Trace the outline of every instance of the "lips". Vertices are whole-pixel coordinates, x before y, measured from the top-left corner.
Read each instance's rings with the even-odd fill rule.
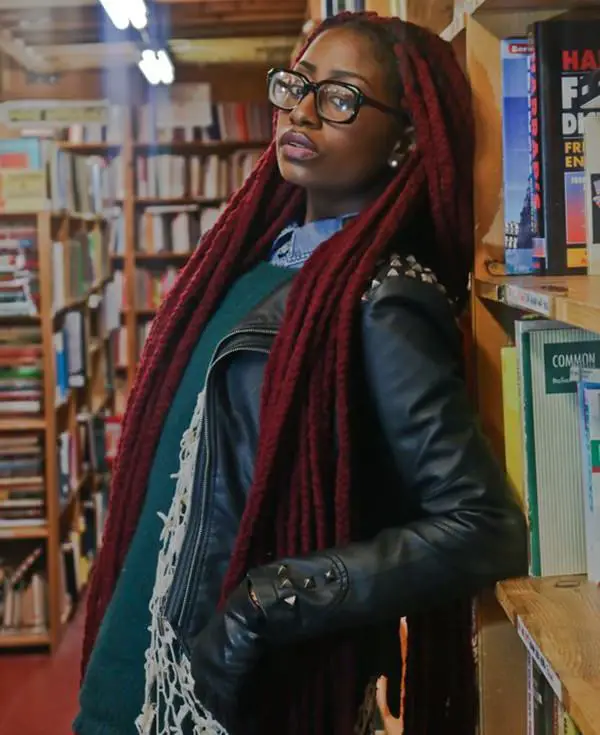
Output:
[[[298,161],[310,160],[318,155],[318,149],[311,139],[305,134],[293,131],[287,131],[279,138],[279,146],[282,153],[287,159]]]

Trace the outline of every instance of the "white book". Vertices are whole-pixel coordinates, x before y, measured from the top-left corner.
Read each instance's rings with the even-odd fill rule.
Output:
[[[600,112],[585,115],[584,126],[585,174],[586,236],[588,264],[588,275],[600,275]]]
[[[515,322],[516,344],[519,354],[519,368],[522,393],[522,413],[525,467],[524,485],[526,490],[530,532],[530,572],[534,577],[585,573],[587,566],[583,494],[583,473],[577,385],[571,374],[572,367],[600,368],[600,335],[557,322],[541,320],[524,320]]]

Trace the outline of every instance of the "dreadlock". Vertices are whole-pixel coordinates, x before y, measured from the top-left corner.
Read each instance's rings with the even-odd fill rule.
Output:
[[[472,195],[473,136],[469,87],[449,44],[420,27],[371,13],[342,13],[317,27],[300,53],[324,30],[343,26],[367,35],[401,97],[399,101],[414,127],[415,144],[380,197],[312,255],[294,280],[284,319],[271,351],[262,388],[260,434],[253,482],[222,591],[223,602],[252,566],[265,562],[268,554],[297,555],[348,543],[355,538],[351,491],[350,371],[357,309],[378,263],[420,218],[434,222],[426,258],[459,307],[465,302],[473,248]],[[243,186],[235,193],[216,225],[206,234],[164,301],[146,343],[125,415],[103,544],[91,581],[83,657],[84,670],[140,515],[154,453],[166,415],[193,348],[207,322],[236,278],[266,258],[274,238],[288,222],[303,215],[304,192],[280,178],[273,141]],[[469,603],[410,619],[405,696],[405,731],[407,735],[467,734],[474,731],[474,684]],[[270,712],[278,715],[277,731],[300,735],[350,735],[356,715],[355,637],[346,635],[296,653],[292,673],[278,678],[267,692]],[[325,731],[324,708],[333,713]],[[275,731],[266,722],[261,732],[270,735]],[[338,453],[330,452],[336,438]]]

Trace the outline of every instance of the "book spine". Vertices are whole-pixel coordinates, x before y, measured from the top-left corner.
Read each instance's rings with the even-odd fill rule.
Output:
[[[535,29],[538,81],[541,154],[543,163],[541,172],[544,224],[543,228],[546,254],[546,272],[550,275],[566,275],[585,274],[587,270],[584,169],[583,130],[584,115],[580,108],[587,73],[590,68],[586,59],[595,56],[600,25],[595,21],[591,20],[584,23],[575,21],[547,21],[536,24]]]
[[[533,251],[533,261],[537,270],[544,271],[546,264],[546,256],[544,222],[544,198],[542,186],[543,163],[541,141],[540,100],[539,86],[541,81],[538,64],[539,57],[534,30],[530,35],[531,52],[529,56],[529,110],[530,140],[530,197],[531,219],[531,232]]]

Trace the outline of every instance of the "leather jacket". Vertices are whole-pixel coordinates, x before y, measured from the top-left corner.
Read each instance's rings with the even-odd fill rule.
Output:
[[[272,624],[267,636],[277,644],[291,644],[305,636],[318,636],[333,630],[398,619],[441,602],[470,596],[501,579],[527,574],[527,535],[525,517],[481,431],[470,404],[462,372],[462,338],[448,299],[432,284],[396,273],[375,283],[361,303],[362,364],[357,364],[354,407],[358,448],[352,487],[361,524],[360,538],[349,545],[300,558],[278,559],[248,573],[250,582]],[[206,381],[204,421],[199,444],[189,526],[164,613],[180,640],[189,644],[213,616],[251,483],[258,434],[261,385],[269,352],[283,316],[290,285],[281,286],[220,343],[213,356]],[[278,604],[293,595],[294,606]],[[281,584],[281,574],[291,583]]]

